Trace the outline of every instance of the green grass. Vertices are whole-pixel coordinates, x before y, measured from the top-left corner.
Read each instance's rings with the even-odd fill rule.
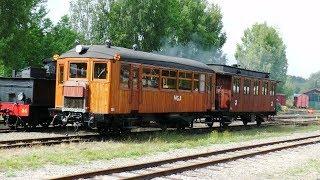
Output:
[[[48,147],[39,146],[41,147],[24,148],[15,150],[0,150],[0,171],[5,172],[10,172],[18,170],[33,169],[39,168],[49,164],[58,165],[70,165],[90,162],[96,160],[108,160],[116,158],[134,158],[149,154],[154,154],[180,148],[190,148],[235,142],[247,141],[255,139],[261,139],[271,137],[287,135],[291,133],[298,132],[315,131],[320,129],[319,126],[313,125],[304,127],[290,126],[266,127],[240,131],[224,132],[220,133],[215,131],[214,132],[198,134],[191,134],[175,132],[156,133],[147,135],[135,135],[112,140],[105,142],[97,142],[74,144],[67,145],[67,144]]]
[[[308,162],[301,166],[292,168],[283,173],[285,177],[286,176],[296,176],[304,177],[311,173],[313,173],[320,174],[320,159],[311,159],[313,160],[309,160]]]

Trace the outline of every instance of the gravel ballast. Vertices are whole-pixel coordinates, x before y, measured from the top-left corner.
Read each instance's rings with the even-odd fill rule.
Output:
[[[173,150],[145,156],[137,158],[119,158],[106,161],[95,161],[74,165],[46,165],[42,168],[30,170],[5,172],[0,173],[0,179],[41,179],[47,178],[52,176],[63,175],[82,172],[102,169],[110,167],[117,167],[132,164],[147,162],[163,159],[193,154],[202,153],[214,150],[219,150],[233,147],[266,142],[311,135],[312,134],[319,134],[320,131],[316,131],[311,133],[296,133],[286,136],[255,140],[237,143],[219,144],[191,149],[186,148]],[[225,167],[225,163],[222,167],[217,166],[218,171],[214,171],[215,175],[206,176],[199,174],[192,174],[202,172],[201,170],[192,171],[187,173],[183,178],[187,176],[193,177],[214,178],[229,178],[230,170],[228,167],[235,166],[230,177],[234,177],[237,178],[240,174],[242,178],[251,177],[261,177],[261,173],[267,178],[269,177],[268,172],[272,172],[281,165],[280,170],[288,169],[300,163],[306,162],[312,158],[320,158],[320,147],[318,144],[301,148],[306,148],[295,154],[296,150],[293,151],[289,150],[278,152],[281,153],[273,157],[273,153],[263,156],[261,161],[265,162],[263,165],[251,166],[246,165],[257,161],[260,159],[238,160],[243,163],[239,165],[237,161],[232,162]],[[94,143],[87,144],[83,142],[82,146],[94,146]],[[299,155],[300,159],[295,157],[295,155]],[[246,175],[243,171],[249,171]],[[64,144],[59,146],[63,148]],[[23,151],[23,149],[19,149],[19,151]],[[209,170],[205,170],[206,173]],[[275,175],[273,172],[271,175]],[[282,158],[282,153],[284,154]],[[291,161],[286,162],[287,160]]]

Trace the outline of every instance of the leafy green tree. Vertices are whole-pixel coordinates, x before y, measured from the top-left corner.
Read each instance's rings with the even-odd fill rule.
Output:
[[[0,2],[0,20],[2,23],[0,26],[0,75],[8,75],[12,69],[18,70],[27,66],[41,66],[43,58],[51,57],[56,53],[61,53],[73,46],[75,39],[75,35],[76,33],[70,30],[70,26],[67,18],[65,17],[59,22],[57,26],[54,26],[50,20],[45,17],[47,13],[45,0],[25,0],[17,2],[12,0],[5,0]]]
[[[67,51],[73,47],[77,38],[77,34],[74,30],[73,32],[70,22],[69,17],[65,15],[60,20],[55,27],[51,25],[50,31],[46,34],[46,35],[44,39],[45,46],[48,47],[47,50],[49,52],[45,53],[51,57],[55,54],[61,54]]]
[[[185,0],[181,1],[176,1],[175,5],[172,10],[175,17],[168,28],[168,39],[165,39],[165,45],[160,50],[162,54],[164,54],[182,57],[194,59],[207,63],[215,63],[226,64],[226,58],[221,49],[226,40],[226,34],[222,30],[223,26],[222,21],[222,15],[219,7],[213,4],[209,7],[207,7],[206,1],[200,0]]]
[[[219,61],[225,63],[226,59],[221,49],[226,39],[225,33],[222,30],[222,17],[219,6],[213,5],[208,7],[205,0],[151,0],[147,1],[137,0],[98,0],[94,1],[82,0],[72,0],[70,12],[72,21],[72,26],[80,35],[81,43],[103,43],[109,38],[112,40],[114,45],[130,48],[136,43],[140,50],[151,52],[151,51],[163,54],[191,58],[207,62],[214,62]]]
[[[320,88],[320,71],[317,71],[319,72],[313,73],[311,74],[307,81],[306,86],[306,90],[308,90],[316,88]]]
[[[153,51],[158,50],[161,46],[161,39],[166,36],[166,31],[170,18],[169,18],[171,7],[170,8],[171,2],[170,0],[150,0],[146,1],[142,0],[117,0],[112,3],[110,8],[109,20],[110,26],[109,30],[109,34],[114,44],[120,46],[131,48],[133,44],[137,44],[141,50],[146,51]]]
[[[281,82],[278,86],[278,91],[283,92],[285,91],[284,86],[287,78],[286,76],[288,64],[287,65],[286,51],[286,47],[284,43],[277,30],[273,27],[267,25],[266,23],[260,24],[256,23],[250,28],[246,29],[242,38],[242,42],[237,45],[235,56],[240,66],[247,69],[263,71],[270,72],[272,79],[280,80]]]
[[[2,73],[7,74],[11,69],[16,68],[20,68],[28,64],[32,64],[35,60],[36,55],[32,51],[37,49],[37,43],[31,43],[39,37],[39,33],[41,28],[40,25],[45,25],[38,22],[45,14],[44,8],[45,0],[26,0],[20,1],[8,0],[4,0],[0,2],[0,25],[0,64],[5,64],[5,69],[2,70]],[[29,48],[30,43],[32,45]],[[34,25],[38,24],[39,26]]]

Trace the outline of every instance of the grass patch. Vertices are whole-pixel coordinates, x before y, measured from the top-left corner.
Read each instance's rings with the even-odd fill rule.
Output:
[[[302,177],[306,176],[311,173],[315,174],[313,173],[319,174],[320,172],[320,159],[311,159],[313,160],[309,160],[308,162],[301,166],[290,169],[285,172],[284,173],[285,176],[298,176]]]
[[[108,160],[116,158],[134,158],[149,154],[153,154],[159,152],[163,152],[180,148],[192,148],[202,146],[207,146],[215,144],[221,144],[253,140],[286,135],[297,132],[307,132],[319,130],[319,126],[313,125],[303,127],[291,126],[264,127],[240,131],[224,132],[213,132],[198,134],[191,134],[179,132],[170,132],[156,133],[147,135],[143,134],[131,136],[123,137],[105,142],[97,142],[63,145],[59,145],[48,147],[35,147],[27,149],[19,149],[15,151],[11,150],[0,150],[0,171],[5,172],[9,172],[19,170],[39,168],[49,164],[58,165],[68,165],[84,163],[96,160]]]

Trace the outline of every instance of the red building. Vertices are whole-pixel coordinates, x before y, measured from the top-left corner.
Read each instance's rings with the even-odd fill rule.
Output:
[[[276,98],[277,104],[278,102],[281,106],[285,106],[286,104],[286,99],[285,94],[276,94]]]
[[[294,97],[294,106],[298,108],[308,108],[309,104],[309,99],[308,95],[304,94],[295,94]]]

